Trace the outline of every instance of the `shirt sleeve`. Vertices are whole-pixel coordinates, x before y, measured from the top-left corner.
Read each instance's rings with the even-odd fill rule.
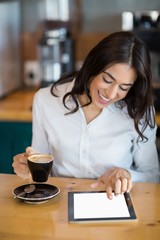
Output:
[[[138,142],[137,144],[136,140],[133,145],[133,158],[134,164],[132,169],[130,170],[128,169],[130,172],[132,176],[132,181],[143,182],[160,182],[160,175],[159,162],[157,150],[155,142],[156,140],[156,132],[157,128],[156,126],[153,130],[148,126],[144,133],[147,137],[149,141],[142,142]]]
[[[45,131],[44,125],[44,121],[43,110],[41,104],[40,90],[35,94],[33,102],[32,117],[32,146],[37,152],[50,153],[49,150],[48,140],[47,135]]]

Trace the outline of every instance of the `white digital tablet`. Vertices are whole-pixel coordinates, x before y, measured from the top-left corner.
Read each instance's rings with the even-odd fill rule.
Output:
[[[130,194],[126,193],[116,196],[113,195],[113,199],[111,200],[107,198],[106,192],[102,191],[93,191],[91,192],[68,192],[68,221],[71,222],[78,222],[111,221],[126,221],[135,220],[137,219],[131,199]]]

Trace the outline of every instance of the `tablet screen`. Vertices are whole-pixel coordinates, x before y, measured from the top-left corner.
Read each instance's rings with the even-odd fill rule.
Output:
[[[107,197],[106,192],[102,191],[100,192],[69,192],[68,195],[68,215],[69,221],[75,222],[86,221],[103,221],[128,220],[132,220],[136,219],[136,217],[131,199],[129,193],[125,193],[121,195],[115,196],[113,194],[113,199],[111,200],[110,201]]]

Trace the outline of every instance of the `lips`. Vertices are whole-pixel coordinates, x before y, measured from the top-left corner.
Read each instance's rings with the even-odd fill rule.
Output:
[[[107,98],[98,91],[98,95],[100,100],[103,104],[107,104],[112,100]]]

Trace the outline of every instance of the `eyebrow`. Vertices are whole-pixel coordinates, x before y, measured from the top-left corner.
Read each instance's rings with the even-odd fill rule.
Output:
[[[103,71],[103,73],[104,73],[109,76],[112,80],[116,81],[116,79],[108,72]],[[128,84],[127,83],[123,83],[120,85],[130,86],[134,85],[132,83]]]

